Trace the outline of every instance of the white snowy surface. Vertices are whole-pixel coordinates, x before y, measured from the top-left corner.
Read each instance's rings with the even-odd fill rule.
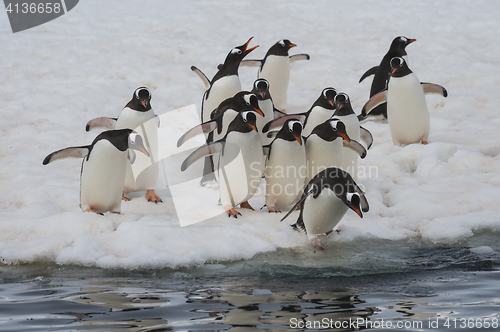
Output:
[[[99,131],[85,133],[85,124],[89,119],[100,116],[116,117],[137,87],[146,85],[153,91],[152,105],[158,115],[192,104],[199,108],[204,87],[200,79],[189,70],[194,64],[212,77],[230,49],[254,36],[251,45],[261,45],[248,58],[262,57],[270,46],[284,37],[299,45],[291,53],[309,53],[312,60],[293,63],[289,90],[289,112],[306,111],[324,87],[332,86],[349,94],[357,114],[368,98],[371,78],[359,84],[358,80],[367,69],[378,64],[395,36],[404,35],[418,40],[407,48],[410,66],[421,80],[441,84],[447,88],[450,97],[428,96],[431,119],[430,145],[393,146],[387,123],[368,121],[363,125],[374,134],[374,145],[359,166],[372,169],[372,176],[358,181],[365,189],[371,207],[362,220],[349,210],[330,240],[348,243],[375,237],[393,240],[421,239],[432,243],[457,244],[479,232],[500,232],[500,129],[499,108],[500,72],[499,1],[421,1],[412,4],[395,1],[267,1],[235,2],[221,1],[85,0],[59,19],[20,33],[12,34],[5,12],[0,15],[0,138],[0,259],[5,263],[52,261],[62,264],[79,264],[106,268],[181,267],[228,260],[249,259],[257,253],[307,245],[307,235],[291,230],[288,225],[296,220],[297,211],[285,222],[278,222],[282,215],[257,210],[265,203],[262,195],[251,200],[256,212],[240,209],[243,216],[235,220],[222,214],[207,221],[181,228],[168,190],[160,180],[157,191],[164,201],[163,205],[148,203],[140,192],[131,201],[122,203],[122,215],[83,213],[79,207],[79,176],[81,161],[68,158],[43,167],[42,159],[52,151],[69,146],[90,144]],[[186,114],[171,118],[171,140],[175,141],[196,120]],[[249,89],[256,76],[256,68],[244,67],[239,70],[243,87]],[[193,207],[201,206],[197,194],[201,187],[192,185]]]

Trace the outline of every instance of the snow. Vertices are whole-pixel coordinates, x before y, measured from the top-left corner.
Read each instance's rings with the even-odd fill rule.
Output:
[[[5,263],[12,264],[41,261],[112,268],[174,268],[250,258],[260,252],[307,246],[307,235],[289,229],[297,213],[280,223],[281,215],[258,210],[265,203],[262,194],[250,201],[257,211],[240,210],[243,216],[235,220],[222,214],[186,227],[180,226],[170,192],[161,178],[156,191],[165,203],[156,205],[145,201],[142,192],[132,195],[132,201],[122,203],[122,215],[83,213],[79,207],[79,181],[80,161],[68,158],[43,167],[41,161],[49,153],[68,146],[90,144],[99,131],[85,132],[86,121],[99,116],[116,117],[138,86],[148,86],[152,92],[152,105],[159,116],[195,103],[199,111],[204,85],[189,69],[194,64],[211,77],[230,50],[255,36],[249,46],[260,45],[248,58],[263,57],[269,47],[285,37],[298,45],[291,53],[309,53],[312,60],[293,62],[289,88],[289,112],[301,112],[308,108],[326,86],[332,86],[349,94],[354,108],[359,113],[369,94],[371,79],[358,83],[359,78],[369,68],[378,64],[394,37],[401,35],[418,40],[407,48],[410,66],[420,80],[444,85],[449,93],[448,98],[432,95],[427,97],[431,120],[430,144],[397,147],[392,144],[387,123],[369,120],[363,124],[374,135],[374,145],[359,164],[370,176],[360,176],[358,183],[365,189],[370,208],[362,220],[350,210],[328,241],[350,244],[372,238],[406,241],[415,238],[431,243],[458,244],[479,232],[500,232],[500,157],[499,130],[500,46],[497,38],[499,1],[421,1],[414,3],[387,1],[261,1],[243,2],[123,0],[107,1],[83,0],[69,13],[44,25],[12,35],[6,14],[0,16],[0,41],[2,48],[0,95],[1,104],[0,121],[0,258]],[[178,112],[165,123],[166,134],[173,142],[196,121],[188,112]],[[242,67],[240,73],[243,87],[250,90],[257,73],[256,68]],[[203,206],[199,192],[213,190],[192,184],[192,207]],[[489,247],[478,247],[476,251],[489,254]]]

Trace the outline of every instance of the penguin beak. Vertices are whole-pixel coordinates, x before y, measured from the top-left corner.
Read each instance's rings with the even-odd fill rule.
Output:
[[[148,102],[149,101],[144,101],[142,100],[140,101],[142,105],[146,108],[147,108]]]
[[[349,142],[351,141],[349,137],[346,135],[342,133],[339,133],[339,134],[345,141]]]
[[[352,205],[350,205],[350,207],[353,211],[357,213],[360,218],[363,218],[362,212],[358,209]]]
[[[261,110],[257,108],[253,108],[253,110],[263,117],[265,117],[265,116]]]
[[[393,70],[392,68],[391,75],[392,75],[396,72],[398,68],[394,68]]]
[[[333,105],[334,107],[334,104],[332,100],[328,100],[328,101],[332,107]]]
[[[263,99],[265,94],[263,93],[265,92],[259,92],[259,94],[260,94]]]
[[[416,39],[410,39],[409,41],[408,39],[408,44],[412,43],[416,41]]]
[[[289,46],[290,48],[298,46],[295,44],[290,44]]]
[[[248,45],[253,38],[252,36],[247,42],[245,45],[245,48],[243,52],[246,53],[248,53],[257,48],[259,45],[256,46],[252,48],[248,49]]]
[[[294,134],[294,136],[299,143],[301,145],[302,145],[301,138],[298,136]]]
[[[139,150],[143,153],[148,157],[149,157],[149,153],[144,149],[143,148],[139,148]]]
[[[254,131],[258,132],[257,129],[254,125],[250,124],[248,124]]]

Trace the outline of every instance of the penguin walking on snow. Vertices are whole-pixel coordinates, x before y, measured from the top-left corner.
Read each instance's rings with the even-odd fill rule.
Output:
[[[306,232],[309,239],[314,246],[324,247],[323,238],[327,236],[340,221],[349,209],[353,211],[362,219],[363,213],[369,211],[369,205],[363,192],[350,175],[350,174],[338,168],[332,167],[319,172],[307,185],[299,201],[281,220],[282,221],[288,217],[299,205],[301,208],[297,221],[292,227],[298,228]]]
[[[369,76],[374,75],[370,91],[370,98],[376,94],[387,88],[387,84],[390,78],[391,70],[390,62],[393,57],[402,57],[408,62],[406,47],[410,44],[416,41],[416,39],[410,39],[403,36],[398,36],[392,42],[390,48],[381,61],[379,65],[371,68],[360,77],[359,83]],[[381,104],[371,112],[371,116],[380,115],[387,119],[387,108],[385,104]],[[364,120],[368,115],[362,112],[358,117],[360,121]]]
[[[143,153],[147,156],[149,155],[143,143],[141,136],[129,129],[106,131],[98,135],[94,140],[91,145],[83,146],[71,147],[56,151],[48,155],[43,161],[44,166],[55,160],[72,157],[75,158],[83,158],[80,180],[80,205],[83,211],[102,214],[109,211],[113,213],[120,214],[121,210],[121,200],[125,178],[126,170],[130,158],[133,162],[136,154],[130,150],[136,150]]]
[[[158,149],[158,135],[159,119],[155,114],[150,103],[152,96],[150,90],[146,87],[139,87],[134,92],[132,98],[122,110],[117,118],[98,118],[91,120],[87,123],[86,130],[89,131],[95,128],[102,127],[110,129],[124,129],[126,128],[138,131],[144,136],[144,140],[150,154],[149,159],[137,159],[142,164],[151,165],[139,174],[134,174],[131,163],[128,165],[124,188],[122,192],[126,193],[140,191],[146,191],[145,196],[147,200],[155,203],[162,202],[161,198],[154,191],[158,176],[158,165],[157,161]],[[124,196],[123,200],[131,200]]]
[[[308,183],[316,174],[325,169],[331,167],[344,168],[344,151],[343,147],[349,148],[359,154],[362,159],[366,156],[366,149],[358,142],[349,138],[344,123],[336,118],[332,118],[315,127],[310,135],[305,138],[305,142],[307,165],[307,176],[306,183]]]
[[[185,170],[194,162],[199,159],[208,155],[217,155],[216,169],[215,173],[219,184],[220,196],[220,200],[226,211],[229,217],[236,217],[241,214],[234,208],[239,204],[243,208],[253,209],[247,201],[256,194],[262,178],[262,173],[264,169],[262,147],[256,124],[257,113],[250,111],[244,111],[239,113],[229,126],[226,135],[221,140],[207,144],[199,148],[189,155],[184,161],[181,166],[181,171]]]
[[[305,180],[307,175],[306,158],[306,154],[302,132],[302,125],[300,121],[293,119],[289,119],[283,126],[269,146],[265,168],[266,188],[266,205],[269,212],[280,212],[280,208],[296,203],[299,199],[305,185]]]
[[[284,113],[287,106],[287,92],[290,74],[290,63],[299,60],[309,60],[310,56],[306,54],[300,54],[289,56],[289,50],[297,45],[293,44],[287,38],[279,41],[270,48],[262,60],[245,60],[241,62],[241,65],[246,66],[260,66],[258,74],[258,78],[265,78],[269,83],[270,93],[275,106]]]
[[[366,114],[370,114],[378,105],[386,103],[387,107],[388,121],[393,142],[396,146],[421,142],[428,145],[428,138],[430,130],[430,119],[425,98],[425,93],[435,93],[447,97],[447,92],[445,88],[439,85],[430,83],[421,83],[418,78],[411,70],[404,59],[400,57],[396,57],[390,60],[391,70],[391,77],[387,89],[375,95],[367,102],[363,108]]]

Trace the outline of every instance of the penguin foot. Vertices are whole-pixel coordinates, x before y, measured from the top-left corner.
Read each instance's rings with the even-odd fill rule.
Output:
[[[242,208],[246,208],[251,210],[254,211],[255,211],[250,205],[247,200],[246,202],[245,200],[245,202],[240,203],[240,207]]]
[[[317,237],[316,237],[310,241],[312,246],[321,250],[324,250],[326,246],[326,244]]]
[[[241,213],[238,212],[238,211],[231,207],[227,206],[225,208],[228,215],[228,217],[232,217],[231,216],[235,218],[236,220],[239,214],[241,217]]]
[[[268,207],[268,212],[271,213],[280,213],[283,211],[273,208],[275,207]]]
[[[428,145],[428,141],[422,141],[422,145]]]
[[[130,201],[131,199],[126,197],[123,193],[122,196],[122,200],[125,201]]]
[[[154,202],[156,205],[158,202],[162,202],[161,198],[157,195],[155,194],[154,190],[147,190],[145,196],[149,203],[150,202]]]
[[[90,209],[85,210],[85,212],[90,212],[98,214],[104,216],[104,214],[93,210],[89,208]]]
[[[297,205],[296,211],[300,211],[302,209],[302,205],[301,203],[298,207]]]

